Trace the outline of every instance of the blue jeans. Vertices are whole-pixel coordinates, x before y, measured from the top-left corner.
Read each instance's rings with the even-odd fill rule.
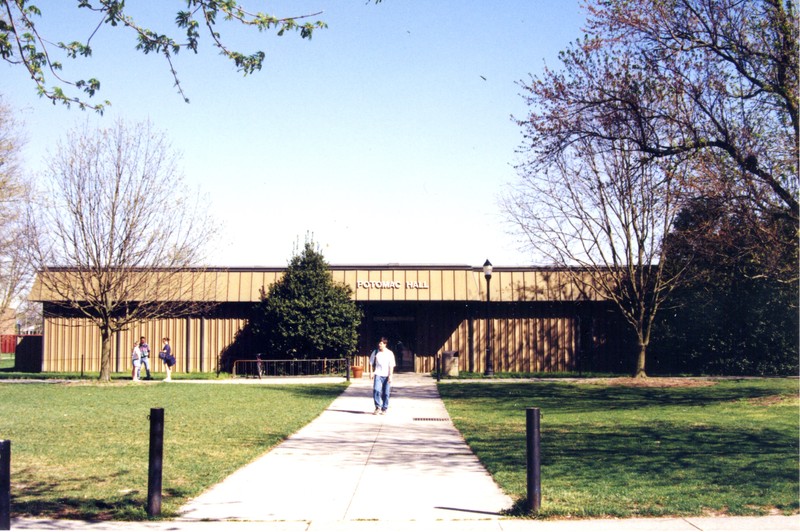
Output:
[[[391,384],[389,380],[389,377],[375,376],[374,379],[373,391],[375,407],[384,411],[388,409],[391,389]]]
[[[146,372],[146,375],[149,379],[150,375],[150,369],[149,356],[147,357],[142,357],[141,360],[140,364],[140,368],[137,369],[137,375],[140,375],[141,367],[144,367]]]

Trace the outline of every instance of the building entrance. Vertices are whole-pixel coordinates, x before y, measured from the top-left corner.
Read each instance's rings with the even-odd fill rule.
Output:
[[[396,371],[414,371],[414,356],[416,345],[416,319],[412,316],[374,316],[372,330],[374,330],[376,338],[385,337],[390,341],[388,346],[395,354],[397,365]]]

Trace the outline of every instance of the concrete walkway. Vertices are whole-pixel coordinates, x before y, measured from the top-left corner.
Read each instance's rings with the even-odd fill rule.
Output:
[[[388,415],[372,416],[371,379],[357,380],[317,418],[271,451],[190,502],[183,508],[180,520],[144,522],[98,522],[28,519],[12,519],[12,530],[26,530],[247,532],[267,529],[276,532],[408,532],[422,530],[434,532],[553,532],[584,531],[647,532],[745,531],[800,532],[800,516],[670,518],[545,521],[503,518],[502,511],[510,507],[513,501],[500,490],[470,450],[452,424],[437,391],[435,381],[426,375],[397,374]]]
[[[312,521],[495,519],[513,503],[498,487],[468,447],[450,420],[431,377],[400,373],[395,378],[389,409],[386,415],[372,415],[371,379],[358,379],[317,419],[270,452],[183,507],[183,518],[187,520]]]

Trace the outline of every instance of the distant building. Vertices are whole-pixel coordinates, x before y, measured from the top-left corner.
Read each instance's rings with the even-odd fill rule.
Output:
[[[486,301],[486,283],[482,269],[470,266],[378,265],[370,266],[329,266],[335,281],[349,285],[364,314],[360,332],[357,361],[363,364],[380,336],[387,336],[399,357],[402,371],[428,372],[434,369],[434,355],[456,351],[461,371],[484,372],[486,365],[487,312],[491,323],[491,348],[494,372],[549,372],[616,371],[628,366],[629,353],[624,340],[629,333],[612,303],[578,289],[564,270],[541,267],[494,267],[490,285],[490,305]],[[156,350],[161,337],[170,336],[179,372],[213,372],[230,358],[242,359],[264,350],[251,344],[238,333],[246,326],[262,287],[266,289],[282,275],[286,268],[209,268],[195,273],[203,277],[204,298],[216,305],[201,315],[165,318],[136,324],[114,336],[114,371],[130,371],[129,346],[140,336],[146,336]],[[101,342],[98,329],[86,319],[73,315],[36,282],[30,299],[44,303],[42,371],[99,371]]]
[[[4,312],[0,312],[0,335],[7,335],[16,334],[16,319],[15,310],[11,308],[7,308]]]

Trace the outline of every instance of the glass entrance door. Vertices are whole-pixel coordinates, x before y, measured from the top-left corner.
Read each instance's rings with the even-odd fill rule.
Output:
[[[414,371],[414,351],[416,343],[416,321],[414,317],[410,316],[375,316],[373,323],[373,330],[377,332],[377,337],[386,336],[389,341],[389,347],[395,354],[397,365],[397,371]]]

